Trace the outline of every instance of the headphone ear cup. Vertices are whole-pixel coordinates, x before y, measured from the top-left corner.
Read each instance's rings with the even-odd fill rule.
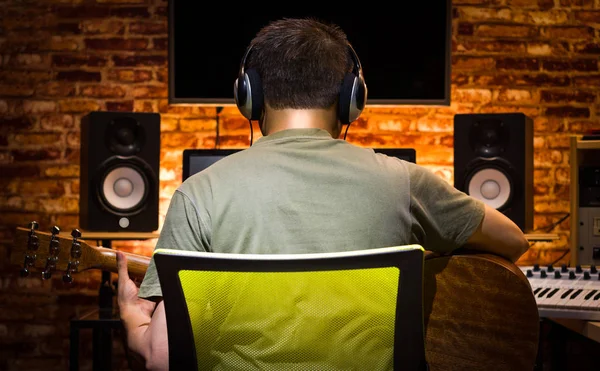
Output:
[[[234,81],[234,99],[237,106],[241,114],[249,120],[250,115],[250,111],[251,107],[248,107],[249,98],[249,91],[250,89],[248,76],[246,74],[242,74]]]
[[[351,112],[352,98],[355,81],[357,79],[355,75],[351,73],[347,73],[344,78],[341,86],[338,107],[339,114],[339,118],[342,124],[348,124],[352,122],[351,117],[350,118]]]
[[[249,69],[246,73],[249,83],[250,88],[249,93],[250,101],[248,105],[250,110],[249,117],[247,116],[250,120],[259,120],[263,111],[264,103],[264,96],[262,86],[262,82],[260,77],[258,73],[255,69]]]

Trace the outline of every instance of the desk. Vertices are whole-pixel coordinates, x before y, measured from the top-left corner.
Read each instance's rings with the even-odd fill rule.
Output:
[[[563,326],[588,338],[600,343],[600,322],[596,322],[588,321],[573,319],[568,319],[550,318],[550,320]]]

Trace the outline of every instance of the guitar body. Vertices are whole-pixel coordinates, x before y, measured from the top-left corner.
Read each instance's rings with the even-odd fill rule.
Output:
[[[488,371],[495,370],[518,371],[523,370],[530,371],[534,369],[539,339],[539,317],[537,305],[527,278],[523,274],[516,266],[508,261],[493,255],[465,252],[446,256],[427,254],[424,265],[424,316],[426,336],[426,355],[431,371]]]
[[[424,263],[424,321],[426,344],[426,356],[431,371],[508,371],[533,370],[537,354],[539,331],[539,318],[537,305],[528,281],[519,268],[511,262],[493,255],[466,251],[457,251],[450,255],[443,255],[427,252]],[[10,261],[28,275],[50,278],[54,274],[61,275],[66,282],[72,282],[76,274],[91,269],[100,269],[117,273],[115,250],[88,245],[79,231],[73,231],[74,239],[37,231],[37,228],[17,228],[15,241]],[[133,278],[142,278],[150,261],[149,257],[127,253],[129,274]]]

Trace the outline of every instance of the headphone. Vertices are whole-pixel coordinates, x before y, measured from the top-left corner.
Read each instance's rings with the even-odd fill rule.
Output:
[[[340,88],[339,105],[338,116],[342,124],[349,124],[357,119],[362,112],[365,106],[367,98],[367,87],[363,76],[362,67],[358,57],[352,46],[348,44],[350,55],[353,62],[353,70],[345,75]],[[240,66],[238,76],[234,83],[234,96],[235,102],[241,114],[249,120],[259,120],[262,113],[264,103],[264,99],[260,76],[255,69],[245,69],[246,61],[252,49],[252,44],[246,50],[243,56]]]

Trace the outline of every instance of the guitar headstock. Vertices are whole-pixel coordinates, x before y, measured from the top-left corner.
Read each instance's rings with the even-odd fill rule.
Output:
[[[97,249],[80,240],[81,232],[77,229],[72,230],[70,238],[59,236],[60,230],[57,226],[53,226],[48,233],[39,231],[39,224],[34,221],[29,224],[29,228],[17,227],[15,241],[11,254],[10,260],[12,264],[21,266],[21,276],[25,277],[40,273],[42,279],[46,280],[59,273],[65,283],[71,283],[73,279],[72,274],[91,268],[101,253]]]

